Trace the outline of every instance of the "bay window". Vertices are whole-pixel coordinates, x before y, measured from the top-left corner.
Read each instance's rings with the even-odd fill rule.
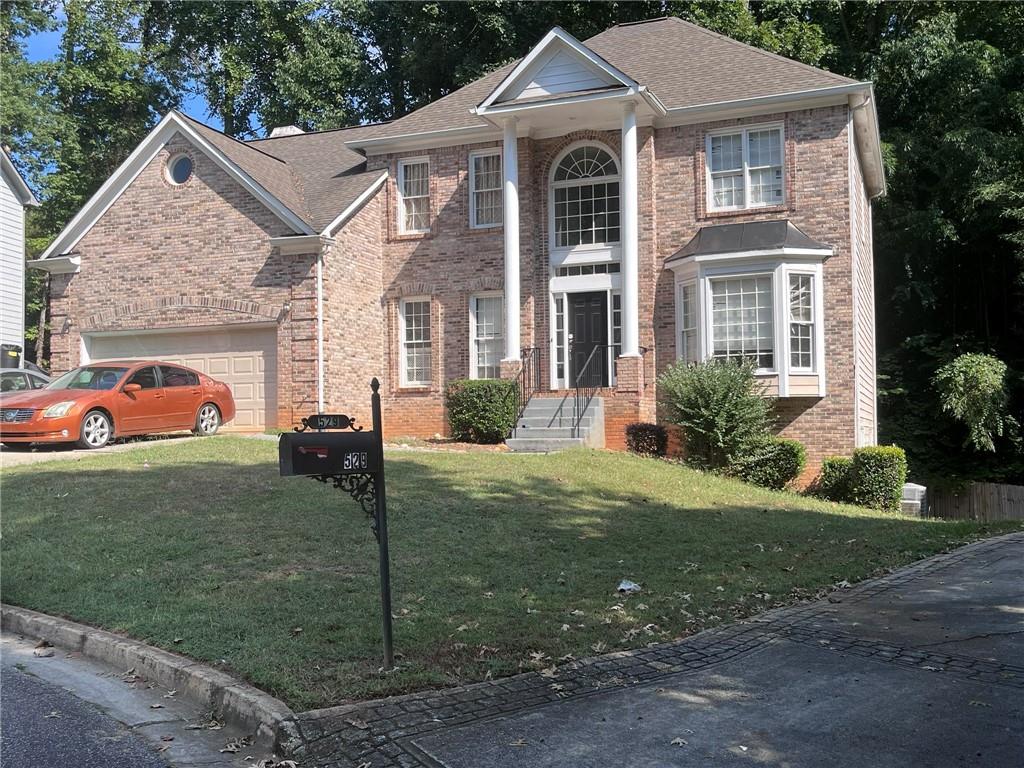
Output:
[[[677,301],[679,302],[680,310],[679,349],[678,358],[687,362],[697,362],[700,358],[697,324],[697,310],[696,283],[691,282],[680,285]]]
[[[753,360],[759,369],[770,370],[774,368],[773,287],[771,275],[756,275],[733,278],[719,278],[711,280],[711,306],[712,356],[716,359],[739,361]]]
[[[503,297],[499,294],[487,294],[470,297],[470,328],[471,346],[470,377],[476,379],[493,379],[500,378],[500,361],[503,348]]]
[[[809,370],[814,369],[814,314],[813,275],[790,273],[789,278],[789,326],[790,348],[790,369]]]
[[[784,201],[784,164],[783,160],[784,142],[783,131],[780,126],[759,126],[741,128],[709,134],[706,141],[706,156],[708,201],[706,206],[712,211],[781,205]]]

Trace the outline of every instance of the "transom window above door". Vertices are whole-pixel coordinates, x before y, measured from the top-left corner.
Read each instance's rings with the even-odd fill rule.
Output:
[[[620,242],[620,207],[619,168],[611,153],[598,145],[587,144],[574,147],[560,159],[553,170],[551,186],[553,244],[555,248],[570,248],[581,246],[613,244]]]
[[[780,205],[784,203],[784,189],[783,132],[781,126],[760,126],[710,134],[707,138],[706,151],[708,209],[714,211]]]

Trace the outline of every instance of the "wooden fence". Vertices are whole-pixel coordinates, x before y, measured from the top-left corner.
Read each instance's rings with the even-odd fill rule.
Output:
[[[989,483],[974,483],[960,492],[953,492],[928,489],[928,516],[952,519],[966,519],[984,521],[1009,520],[1024,520],[1024,486]]]

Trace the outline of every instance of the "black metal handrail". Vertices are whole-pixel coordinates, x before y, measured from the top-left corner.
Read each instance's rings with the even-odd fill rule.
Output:
[[[515,423],[517,424],[521,418],[530,399],[540,390],[541,386],[540,347],[528,347],[521,350],[521,368],[518,376],[516,391],[517,402]]]
[[[614,348],[614,345],[595,345],[581,368],[576,374],[574,381],[574,401],[572,425],[572,437],[579,437],[581,421],[596,393],[602,388],[607,365],[606,351]]]

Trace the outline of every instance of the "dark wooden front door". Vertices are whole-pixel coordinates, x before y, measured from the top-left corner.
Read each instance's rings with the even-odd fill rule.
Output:
[[[575,386],[577,377],[584,371],[584,376],[578,383],[583,386],[608,386],[608,361],[607,294],[603,292],[585,293],[569,294],[571,343],[569,388]]]

